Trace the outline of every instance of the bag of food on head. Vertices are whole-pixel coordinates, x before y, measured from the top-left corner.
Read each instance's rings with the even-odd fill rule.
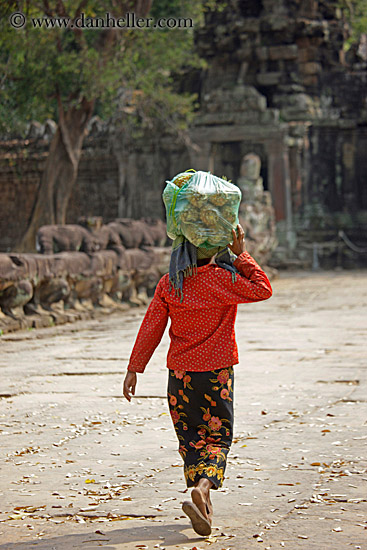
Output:
[[[200,171],[194,172],[188,171],[176,175],[171,181],[167,181],[163,194],[163,200],[166,208],[167,220],[167,234],[173,241],[176,237],[183,236],[196,246],[209,249],[228,245],[232,240],[232,230],[238,225],[238,214],[241,197],[241,190],[232,183],[207,172]]]

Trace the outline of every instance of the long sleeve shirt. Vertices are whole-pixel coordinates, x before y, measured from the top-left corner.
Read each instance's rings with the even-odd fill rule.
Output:
[[[184,279],[184,298],[182,303],[174,291],[170,291],[168,274],[164,275],[158,283],[153,299],[148,308],[137,336],[131,355],[127,371],[143,373],[148,362],[161,340],[169,318],[171,319],[169,334],[171,341],[167,357],[167,367],[174,370],[197,371],[207,371],[231,366],[239,362],[234,326],[237,312],[237,304],[261,301],[270,298],[272,294],[272,288],[265,273],[249,253],[243,252],[233,262],[240,274],[236,274],[236,280],[232,281],[232,273],[214,264],[207,264],[197,268],[196,274]]]

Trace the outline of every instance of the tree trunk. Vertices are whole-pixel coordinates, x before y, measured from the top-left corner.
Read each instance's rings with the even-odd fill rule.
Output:
[[[35,200],[27,230],[25,234],[17,248],[18,252],[30,252],[35,250],[35,242],[37,230],[43,225],[52,224],[64,224],[69,200],[76,180],[81,153],[87,125],[93,113],[94,101],[88,101],[84,98],[77,107],[72,107],[65,113],[59,101],[59,125],[51,143],[50,149]]]

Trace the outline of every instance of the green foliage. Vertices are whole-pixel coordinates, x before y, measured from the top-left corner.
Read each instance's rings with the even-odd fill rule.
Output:
[[[350,35],[346,42],[345,49],[349,49],[353,44],[358,43],[362,34],[367,33],[367,0],[340,0],[339,5],[350,28]]]
[[[82,98],[97,99],[98,113],[104,117],[112,115],[116,105],[115,98],[123,90],[139,90],[144,100],[141,106],[145,105],[153,116],[155,106],[156,117],[164,104],[180,125],[189,117],[195,98],[191,96],[179,96],[173,92],[174,75],[179,75],[186,69],[200,65],[193,48],[193,29],[116,29],[114,45],[105,49],[106,31],[99,29],[88,29],[78,32],[63,28],[33,28],[31,18],[40,18],[51,15],[42,10],[42,5],[48,5],[53,16],[60,16],[59,5],[63,5],[68,16],[73,18],[77,13],[77,3],[71,0],[42,2],[29,2],[25,0],[7,4],[1,8],[0,32],[0,91],[2,98],[0,109],[0,134],[11,135],[22,133],[30,121],[36,119],[42,122],[48,117],[58,119],[58,100],[65,110],[80,103]],[[194,0],[154,0],[151,17],[192,17],[197,24],[202,16],[202,3]],[[114,13],[114,7],[121,2],[88,0],[83,3],[82,10],[87,17],[104,17],[106,12]],[[27,25],[21,29],[13,29],[9,23],[9,15],[15,11],[21,11],[27,16]],[[127,10],[135,3],[123,2]]]
[[[207,11],[211,11],[222,12],[226,9],[231,7],[231,1],[229,0],[205,0],[203,6],[204,12]]]

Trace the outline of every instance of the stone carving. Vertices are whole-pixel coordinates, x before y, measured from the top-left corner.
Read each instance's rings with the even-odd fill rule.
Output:
[[[272,252],[277,247],[276,229],[274,212],[270,193],[263,188],[263,181],[260,175],[261,167],[261,160],[259,156],[253,153],[249,153],[243,157],[241,164],[240,175],[237,183],[242,192],[242,201],[240,207],[240,222],[243,226],[245,231],[247,247],[251,255],[253,255],[261,265],[266,265]]]
[[[241,179],[248,180],[256,182],[260,179],[261,161],[259,156],[252,153],[250,153],[242,157],[242,159],[240,171],[240,175]]]
[[[99,243],[87,229],[78,225],[74,225],[47,225],[43,226],[38,230],[36,238],[36,250],[42,254],[50,254],[65,251],[80,251],[88,253],[91,253],[99,249]]]
[[[78,220],[78,224],[82,226],[86,229],[91,233],[93,237],[93,241],[97,243],[98,250],[102,250],[113,249],[117,247],[121,246],[121,241],[119,236],[117,232],[109,225],[104,225],[102,217],[80,217]]]
[[[15,308],[22,307],[32,298],[33,290],[32,286],[30,282],[26,280],[22,280],[17,283],[14,283],[8,286],[7,288],[0,292],[0,307],[3,313],[14,319],[16,318],[12,310]]]
[[[112,228],[119,236],[122,245],[128,249],[147,247],[153,246],[154,242],[150,230],[149,225],[141,220],[136,220],[125,218],[118,218],[113,222],[109,223],[108,227]]]
[[[94,308],[113,308],[118,309],[146,304],[161,276],[169,270],[170,247],[158,246],[166,243],[165,225],[162,221],[150,219],[141,220],[119,219],[107,225],[103,225],[102,217],[80,219],[82,225],[46,226],[40,228],[37,235],[37,245],[42,254],[0,254],[0,330],[11,330],[27,326],[40,326],[41,321],[48,325],[53,322],[69,321]]]
[[[168,240],[166,229],[166,224],[161,219],[157,219],[150,217],[145,217],[141,220],[146,223],[149,229],[150,235],[153,241],[154,246],[159,247],[163,247],[168,244],[169,238]]]

